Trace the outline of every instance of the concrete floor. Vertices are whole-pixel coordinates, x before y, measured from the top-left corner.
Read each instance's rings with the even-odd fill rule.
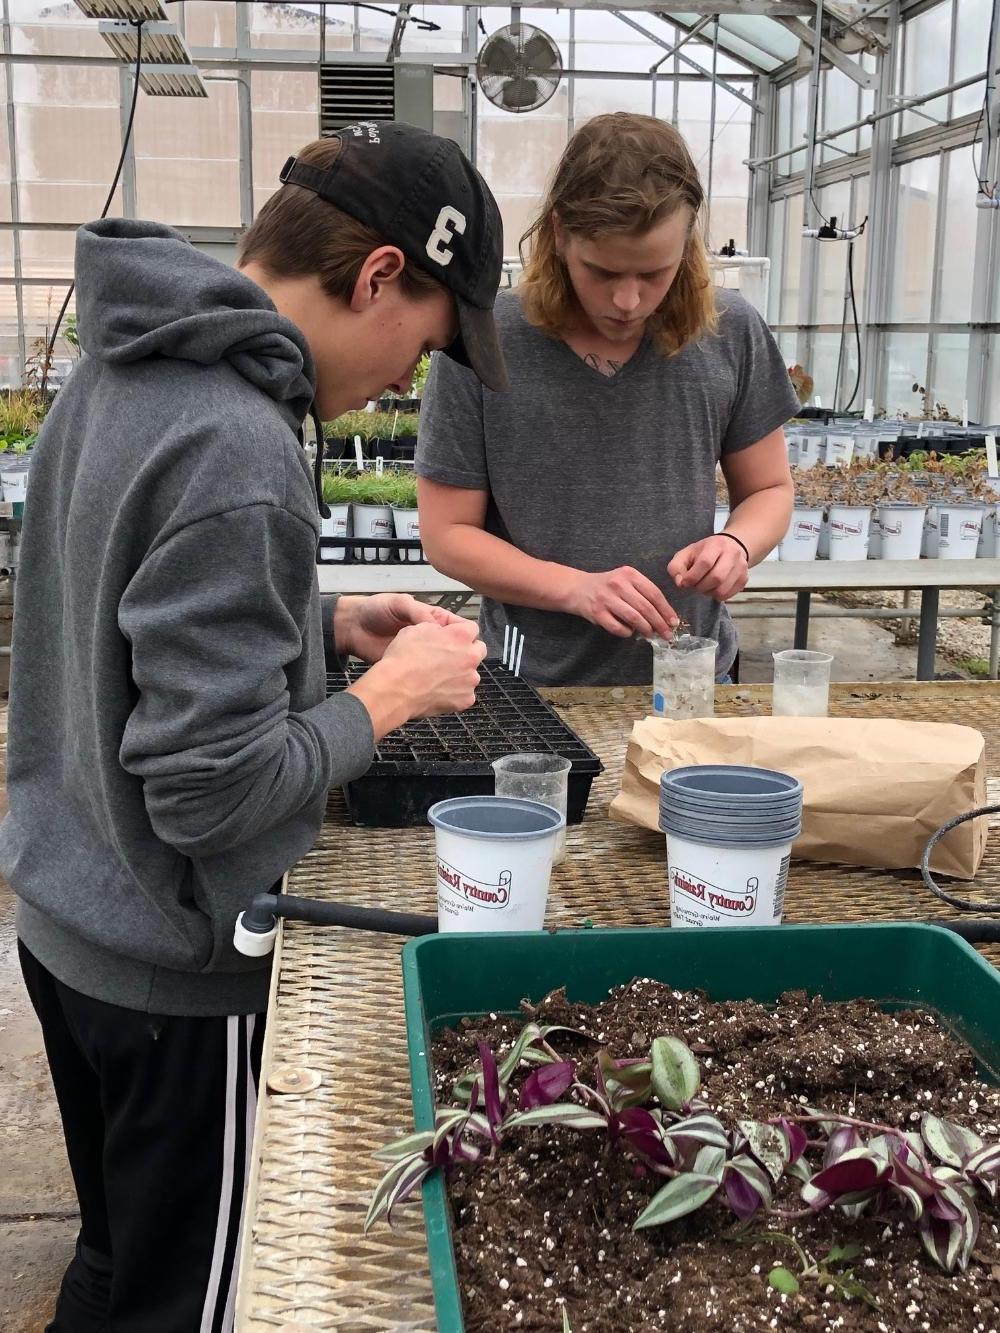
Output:
[[[16,958],[12,894],[0,880],[0,1163],[0,1330],[4,1333],[38,1333],[48,1318],[62,1273],[72,1252],[76,1230],[73,1187],[65,1157],[56,1108],[49,1083],[40,1034],[22,987]],[[816,621],[809,646],[835,653],[835,679],[852,681],[912,679],[915,673],[916,648],[895,646],[890,634],[870,620]],[[771,676],[771,650],[792,645],[792,621],[787,619],[740,620],[742,673],[745,682],[768,681]],[[6,809],[0,767],[0,814]],[[5,742],[6,710],[0,716]],[[774,601],[787,606],[787,598]]]

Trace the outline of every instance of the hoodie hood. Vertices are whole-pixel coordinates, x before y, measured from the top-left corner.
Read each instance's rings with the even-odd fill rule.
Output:
[[[314,397],[315,377],[310,351],[300,330],[278,312],[262,289],[235,269],[198,251],[178,232],[161,224],[123,219],[106,219],[84,225],[76,235],[76,296],[80,345],[88,356],[117,366],[153,357],[164,357],[210,365],[225,361],[257,389],[273,399],[292,428],[298,430]]]

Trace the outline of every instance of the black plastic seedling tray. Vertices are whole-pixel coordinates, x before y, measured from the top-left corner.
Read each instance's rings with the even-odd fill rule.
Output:
[[[567,823],[581,823],[594,779],[604,768],[598,757],[529,684],[493,660],[482,664],[476,705],[464,713],[411,723],[385,736],[376,748],[374,761],[365,775],[344,788],[351,822],[363,827],[411,827],[425,824],[428,810],[437,801],[464,795],[488,795],[494,791],[493,760],[516,752],[543,752],[561,755],[573,762],[568,779]],[[328,695],[342,690],[368,670],[363,666],[327,676]]]

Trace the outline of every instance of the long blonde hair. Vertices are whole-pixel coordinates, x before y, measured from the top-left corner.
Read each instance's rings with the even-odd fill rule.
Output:
[[[538,328],[557,336],[578,307],[569,274],[557,251],[555,221],[567,234],[593,239],[612,233],[641,235],[685,206],[691,211],[691,225],[681,265],[671,287],[646,326],[663,354],[672,355],[717,326],[717,311],[707,252],[700,229],[704,195],[698,173],[684,139],[669,124],[649,116],[620,112],[595,117],[578,129],[564,150],[540,214],[521,240],[523,274],[518,289],[527,319]]]

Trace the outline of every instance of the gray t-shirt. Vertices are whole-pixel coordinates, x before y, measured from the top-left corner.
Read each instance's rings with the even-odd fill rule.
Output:
[[[534,557],[595,573],[630,564],[655,582],[695,633],[718,641],[718,674],[729,672],[737,649],[736,632],[722,604],[674,586],[666,567],[676,551],[713,533],[717,460],[761,440],[795,414],[798,404],[777,346],[761,315],[737,293],[718,291],[719,329],[668,359],[647,338],[616,376],[607,377],[590,367],[565,344],[528,324],[515,291],[500,293],[495,312],[513,388],[495,394],[447,356],[435,355],[420,415],[416,470],[419,476],[456,487],[490,491],[485,529]],[[640,638],[620,639],[576,616],[505,604],[484,598],[480,625],[492,657],[502,650],[505,623],[515,625],[527,637],[521,673],[535,684],[644,684],[652,681],[652,651]]]

